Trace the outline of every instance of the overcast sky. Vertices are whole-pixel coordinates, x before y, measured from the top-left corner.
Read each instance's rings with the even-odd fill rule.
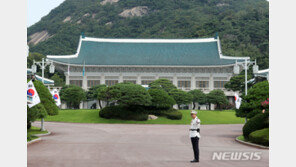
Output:
[[[61,4],[61,3],[66,0],[28,0],[27,3],[27,27],[28,27],[39,21],[42,17],[47,15],[50,11]]]

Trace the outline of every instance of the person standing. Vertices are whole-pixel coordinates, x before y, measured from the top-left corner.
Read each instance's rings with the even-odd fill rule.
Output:
[[[194,154],[194,160],[193,160],[189,162],[193,163],[199,162],[199,147],[200,131],[200,122],[201,122],[199,118],[197,116],[197,112],[193,110],[191,112],[192,121],[191,119],[190,134],[190,136],[193,150]]]

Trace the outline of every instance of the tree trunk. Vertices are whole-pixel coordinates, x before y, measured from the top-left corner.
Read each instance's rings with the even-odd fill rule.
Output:
[[[180,109],[180,105],[178,103],[178,109]]]
[[[194,101],[193,103],[193,110],[194,110],[196,106]]]

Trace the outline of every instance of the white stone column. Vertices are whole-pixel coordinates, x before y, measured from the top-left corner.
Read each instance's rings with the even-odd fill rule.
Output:
[[[83,77],[82,84],[82,88],[85,90],[87,90],[87,76],[84,75]]]
[[[141,84],[141,77],[139,73],[137,76],[137,79],[136,84],[142,85]]]
[[[119,78],[119,83],[122,83],[123,81],[123,77],[122,73],[120,73]]]
[[[196,80],[194,74],[191,78],[191,90],[197,89],[196,88]]]
[[[178,87],[177,80],[177,76],[175,74],[173,77],[173,84],[177,87]]]
[[[212,90],[214,90],[214,83],[213,74],[210,75],[209,84],[209,88],[210,92]]]
[[[101,84],[105,84],[105,78],[104,74],[101,74],[101,78],[100,82]]]
[[[159,75],[157,73],[155,76],[155,80],[159,79]]]
[[[66,85],[70,85],[70,78],[68,74],[65,75],[66,79],[65,77],[66,81]]]

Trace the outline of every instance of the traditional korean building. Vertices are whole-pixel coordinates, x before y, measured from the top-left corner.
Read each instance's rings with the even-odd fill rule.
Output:
[[[76,54],[70,55],[48,55],[47,59],[53,61],[57,69],[64,71],[66,78],[66,84],[71,84],[80,86],[86,90],[91,87],[100,84],[105,84],[109,86],[122,82],[131,82],[136,84],[147,85],[153,81],[160,78],[164,78],[169,80],[180,89],[187,91],[195,89],[200,89],[208,94],[211,90],[218,89],[223,90],[232,103],[234,92],[228,91],[224,88],[224,84],[234,75],[236,61],[240,61],[233,57],[224,56],[222,53],[219,37],[194,39],[117,39],[95,38],[81,36]]]

